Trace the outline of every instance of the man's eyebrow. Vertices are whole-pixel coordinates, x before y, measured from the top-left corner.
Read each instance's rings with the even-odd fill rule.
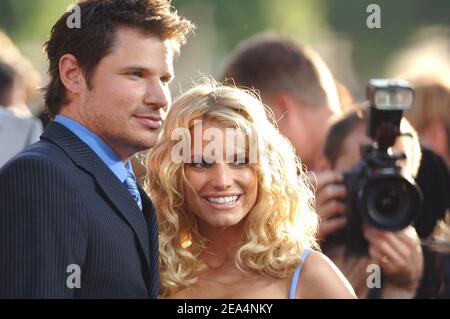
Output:
[[[126,66],[121,69],[123,71],[140,71],[142,72],[151,74],[154,73],[152,70],[146,67],[137,65],[128,65],[130,66]],[[170,79],[173,79],[175,77],[173,73],[169,71],[168,71],[164,73],[164,76],[170,77]]]
[[[150,72],[150,69],[147,68],[143,66],[135,65],[128,65],[130,66],[126,66],[121,69],[124,70],[136,70],[141,71]]]

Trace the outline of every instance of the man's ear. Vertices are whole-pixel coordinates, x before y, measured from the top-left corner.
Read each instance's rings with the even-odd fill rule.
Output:
[[[298,116],[299,112],[300,104],[292,95],[287,92],[283,91],[279,91],[275,93],[273,100],[272,106],[277,122],[284,121],[291,121]]]
[[[85,83],[84,74],[80,68],[76,57],[71,54],[66,54],[61,57],[59,62],[59,66],[60,76],[61,80],[65,87],[69,95],[78,95],[82,90],[84,86],[85,88]]]

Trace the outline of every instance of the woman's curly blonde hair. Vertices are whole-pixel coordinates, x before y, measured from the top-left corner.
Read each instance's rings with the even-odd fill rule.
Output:
[[[256,94],[233,87],[222,85],[212,82],[199,85],[180,96],[174,103],[163,126],[158,142],[150,152],[147,163],[148,171],[146,182],[146,188],[152,199],[158,214],[160,234],[160,249],[161,297],[169,296],[181,288],[196,282],[195,271],[202,267],[199,257],[207,245],[206,239],[199,233],[195,215],[189,212],[186,204],[184,186],[187,182],[184,169],[184,163],[173,160],[172,149],[179,142],[171,137],[175,129],[192,130],[195,121],[199,120],[217,123],[224,126],[237,128],[245,133],[247,140],[254,144],[248,146],[257,148],[256,162],[248,164],[255,170],[258,180],[258,196],[254,206],[244,220],[244,232],[235,259],[236,266],[245,271],[249,270],[277,278],[285,278],[291,275],[300,261],[300,253],[307,247],[317,247],[316,238],[318,219],[313,209],[313,195],[309,182],[293,147],[289,142],[268,119],[264,106]]]

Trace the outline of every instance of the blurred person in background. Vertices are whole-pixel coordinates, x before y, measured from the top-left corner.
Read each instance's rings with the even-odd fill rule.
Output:
[[[422,161],[417,180],[426,199],[424,211],[417,223],[423,228],[419,234],[423,238],[428,238],[424,251],[426,255],[430,271],[426,273],[427,281],[434,282],[436,277],[435,273],[442,274],[441,282],[436,282],[435,287],[423,286],[419,295],[427,296],[440,287],[441,295],[446,298],[450,298],[450,240],[448,236],[439,236],[439,233],[450,233],[450,220],[444,218],[445,211],[450,214],[450,110],[450,75],[446,73],[416,75],[410,79],[414,85],[415,103],[413,108],[405,112],[406,117],[418,133],[422,147]],[[439,224],[441,228],[436,226],[436,220],[440,220]]]
[[[325,254],[332,259],[348,279],[360,298],[415,298],[423,273],[423,255],[418,234],[414,226],[409,226],[399,231],[393,232],[382,231],[364,224],[362,233],[369,244],[369,256],[353,256],[348,253],[345,241],[345,228],[332,232],[322,239],[321,246]],[[351,170],[361,159],[361,147],[373,143],[366,133],[367,129],[366,119],[367,115],[366,110],[358,110],[350,113],[332,125],[326,139],[324,146],[324,152],[329,168],[333,170],[334,174],[340,174]],[[421,153],[417,135],[409,123],[404,118],[400,126],[401,132],[410,132],[413,138],[405,137],[398,138],[393,147],[394,153],[404,152],[407,159],[402,162],[402,176],[410,180],[417,176],[420,163]],[[334,181],[328,192],[318,192],[316,199],[318,210],[323,210],[327,212],[322,214],[322,219],[335,218],[337,212],[344,220],[348,218],[347,214],[346,199],[348,189],[340,182]],[[367,280],[371,272],[367,271],[369,264],[378,263],[383,271],[382,290],[368,289]]]
[[[3,108],[9,106],[13,104],[15,83],[17,77],[16,73],[12,67],[5,63],[0,61],[0,104]]]
[[[254,89],[258,91],[264,104],[270,107],[281,133],[287,137],[295,147],[297,153],[308,170],[318,170],[321,153],[320,150],[333,116],[341,113],[339,98],[333,77],[328,68],[319,55],[312,49],[306,46],[302,46],[291,40],[271,33],[262,33],[254,36],[242,42],[228,59],[222,76],[226,81],[239,87]]]
[[[40,108],[36,108],[36,103],[40,104],[41,96],[39,93],[38,89],[41,85],[41,76],[31,62],[26,58],[23,55],[6,33],[0,30],[0,61],[1,61],[11,66],[17,74],[16,88],[14,100],[8,108],[18,116],[23,117],[30,117],[43,111],[43,106]]]
[[[39,137],[42,132],[42,125],[33,115],[29,107],[39,99],[38,88],[40,84],[40,75],[31,63],[25,58],[7,35],[7,34],[0,30],[0,53],[1,91],[0,110],[1,114],[0,129],[0,167],[16,154],[27,146],[39,140]]]
[[[350,113],[353,111],[357,110],[358,105],[354,100],[352,95],[347,87],[342,83],[336,80],[335,81],[338,92],[339,99],[342,111],[342,115]]]
[[[7,108],[14,105],[19,89],[17,84],[19,77],[12,67],[5,63],[0,62],[0,167],[4,165],[8,160],[28,146],[39,140],[42,130],[42,126],[39,120],[32,118],[24,118],[18,117]]]
[[[420,140],[423,145],[431,149],[441,156],[450,166],[450,85],[443,80],[437,77],[423,77],[412,81],[414,85],[415,99],[415,104],[413,108],[405,112],[405,116],[417,131],[419,135]]]

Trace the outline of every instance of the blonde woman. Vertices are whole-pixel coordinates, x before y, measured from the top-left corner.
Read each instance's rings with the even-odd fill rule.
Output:
[[[291,145],[267,119],[264,107],[258,98],[245,91],[212,83],[198,86],[185,93],[175,101],[166,119],[157,145],[153,148],[148,160],[148,190],[156,206],[160,225],[161,289],[160,296],[174,298],[351,298],[355,296],[351,286],[329,259],[311,248],[316,248],[317,215],[312,209],[313,197],[298,159]]]

